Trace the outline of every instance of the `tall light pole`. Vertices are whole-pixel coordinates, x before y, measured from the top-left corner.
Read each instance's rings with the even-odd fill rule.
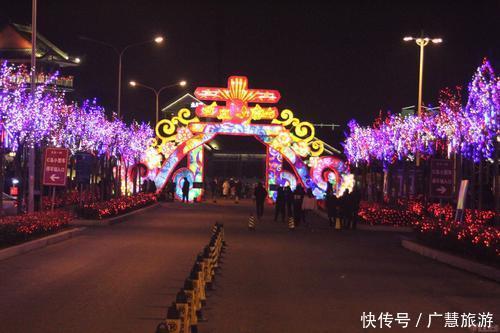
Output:
[[[163,36],[158,36],[153,39],[131,44],[128,45],[122,48],[119,48],[112,44],[87,37],[81,36],[81,39],[85,40],[106,46],[112,48],[118,56],[118,85],[117,90],[118,88],[117,95],[117,111],[118,117],[121,117],[121,93],[122,71],[122,61],[123,55],[125,51],[133,47],[134,47],[146,44],[153,43],[161,44],[164,40]]]
[[[164,86],[159,89],[156,89],[152,87],[145,85],[135,81],[130,81],[129,84],[130,86],[134,87],[138,86],[139,87],[145,88],[152,91],[155,95],[156,101],[156,123],[158,123],[159,119],[159,96],[162,91],[168,88],[176,86],[180,86],[183,87],[187,85],[186,81],[182,80],[177,83]]]
[[[415,41],[417,45],[418,45],[420,49],[419,70],[419,77],[418,94],[417,115],[420,117],[422,114],[422,98],[423,76],[424,52],[424,48],[431,42],[434,44],[438,44],[442,42],[442,38],[435,38],[423,37],[423,36],[415,38],[416,37],[407,36],[402,39],[406,42],[411,41]],[[416,161],[416,165],[419,166],[420,162],[419,155],[417,151]]]

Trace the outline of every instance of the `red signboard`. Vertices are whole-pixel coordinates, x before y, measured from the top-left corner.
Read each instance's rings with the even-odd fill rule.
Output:
[[[432,159],[431,162],[430,193],[431,197],[438,198],[448,198],[452,197],[453,193],[454,178],[453,165],[454,167],[453,160],[439,159]]]
[[[43,181],[43,185],[48,186],[66,186],[67,173],[67,169],[69,154],[67,149],[63,148],[46,148],[44,156]]]

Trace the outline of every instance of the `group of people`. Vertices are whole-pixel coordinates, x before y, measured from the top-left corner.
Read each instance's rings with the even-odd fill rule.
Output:
[[[154,193],[158,190],[154,181],[148,178],[146,178],[143,183],[141,189],[142,192],[145,193]]]
[[[236,178],[232,178],[221,180],[217,178],[213,178],[209,183],[209,187],[211,199],[215,202],[220,197],[228,199],[232,199],[236,202],[243,198],[248,197],[250,190],[249,184],[242,181]]]
[[[328,182],[325,200],[330,226],[334,226],[338,229],[356,229],[357,215],[361,198],[360,191],[355,187],[351,193],[346,189],[341,197],[337,197],[334,192],[333,186]]]
[[[316,201],[311,190],[305,191],[303,187],[299,183],[293,192],[290,186],[277,186],[275,208],[274,221],[278,221],[279,217],[283,223],[286,218],[293,218],[295,225],[302,223],[307,223],[306,217],[309,211],[316,209],[317,205]],[[263,216],[264,208],[264,203],[268,195],[268,193],[260,181],[255,188],[254,194],[256,205],[256,215],[259,220]]]
[[[274,221],[280,220],[284,223],[286,218],[293,218],[295,225],[302,223],[307,223],[307,217],[309,212],[317,208],[317,202],[310,188],[306,190],[299,183],[293,191],[290,186],[278,186],[276,190],[276,198],[274,214]],[[341,197],[337,197],[331,183],[328,183],[325,198],[325,202],[330,226],[343,229],[356,228],[357,214],[361,198],[359,190],[355,188],[351,193],[346,189]],[[242,198],[251,196],[251,190],[249,185],[237,179],[232,178],[222,181],[214,177],[209,183],[209,187],[211,199],[215,202],[219,196],[224,198],[233,199],[237,202]],[[258,182],[253,190],[253,194],[256,204],[256,215],[258,219],[261,219],[264,213],[264,206],[268,193],[262,182]],[[165,188],[166,200],[173,202],[176,190],[176,182],[170,181]],[[189,202],[189,192],[191,185],[188,179],[184,178],[181,183],[182,185],[182,202]],[[152,192],[156,191],[156,187],[152,181],[146,180],[143,185],[143,192]]]

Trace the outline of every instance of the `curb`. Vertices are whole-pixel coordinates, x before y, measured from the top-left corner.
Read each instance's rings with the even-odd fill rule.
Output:
[[[158,206],[162,203],[157,202],[150,205],[124,214],[109,218],[105,219],[98,220],[82,219],[76,219],[72,220],[69,224],[73,226],[87,226],[91,227],[98,226],[106,226],[122,222],[122,220],[127,218],[131,216],[145,211]]]
[[[75,229],[63,231],[58,233],[16,245],[0,250],[0,260],[2,260],[29,252],[33,250],[42,248],[52,244],[58,243],[63,241],[77,236],[87,228],[75,228]]]
[[[422,245],[410,240],[403,239],[400,244],[408,250],[430,258],[449,265],[469,272],[500,283],[500,270],[493,267],[482,264],[447,253]]]
[[[401,227],[381,225],[371,225],[363,223],[357,223],[356,228],[358,230],[366,231],[385,232],[411,233],[413,233],[413,229],[410,227]],[[323,218],[327,220],[328,220],[327,214],[324,212],[318,209],[312,211],[314,212],[314,213]]]
[[[413,229],[411,227],[401,226],[403,227],[397,226],[377,225],[371,225],[362,223],[358,223],[357,227],[359,230],[372,231],[396,232],[407,233],[413,233]]]

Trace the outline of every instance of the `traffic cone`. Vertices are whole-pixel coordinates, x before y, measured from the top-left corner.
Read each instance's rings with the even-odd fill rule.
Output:
[[[255,217],[252,215],[250,215],[248,222],[248,229],[252,231],[256,230],[255,229]]]
[[[293,217],[289,217],[288,222],[288,227],[289,231],[293,231],[295,228],[294,218]]]
[[[342,226],[341,227],[341,222],[340,218],[337,217],[335,220],[335,229],[337,230],[341,230]]]

